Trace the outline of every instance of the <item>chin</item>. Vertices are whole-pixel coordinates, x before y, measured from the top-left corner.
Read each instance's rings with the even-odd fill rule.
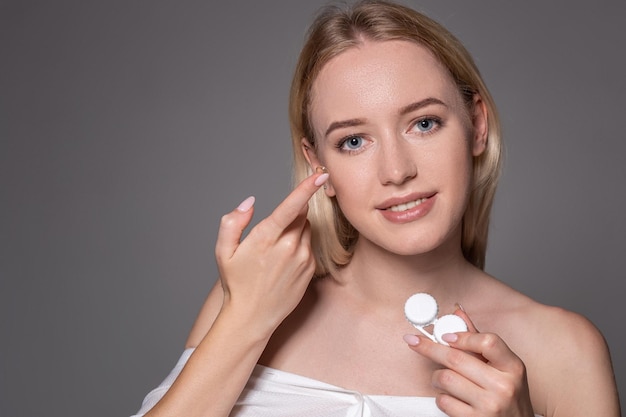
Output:
[[[431,253],[439,248],[443,245],[443,239],[422,238],[421,240],[414,237],[411,239],[401,238],[397,239],[393,242],[381,243],[379,246],[384,250],[393,254],[403,256],[417,256]]]

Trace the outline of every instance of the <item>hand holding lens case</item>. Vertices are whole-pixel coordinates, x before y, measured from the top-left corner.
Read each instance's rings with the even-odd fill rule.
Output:
[[[444,345],[449,346],[449,344],[442,339],[443,334],[469,331],[465,322],[460,316],[450,314],[437,318],[439,308],[434,297],[426,293],[418,293],[413,295],[406,301],[404,309],[407,320],[419,331],[431,340]],[[431,334],[423,328],[433,324],[433,334]]]

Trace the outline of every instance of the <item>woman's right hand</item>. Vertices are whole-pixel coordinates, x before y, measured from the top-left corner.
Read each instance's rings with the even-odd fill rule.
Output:
[[[255,226],[245,238],[241,240],[242,233],[252,219],[254,198],[250,197],[242,202],[238,208],[222,217],[215,250],[224,296],[222,312],[229,311],[236,314],[238,318],[253,323],[257,329],[269,336],[278,326],[295,308],[302,298],[315,270],[315,262],[311,247],[311,231],[307,218],[308,202],[313,195],[328,179],[328,174],[316,174],[302,181],[270,215]]]

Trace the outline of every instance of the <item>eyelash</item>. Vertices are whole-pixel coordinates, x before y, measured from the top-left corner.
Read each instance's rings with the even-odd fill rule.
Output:
[[[421,135],[429,135],[433,134],[440,129],[443,125],[443,121],[439,117],[431,116],[422,117],[414,121],[411,126],[410,130],[417,129]],[[358,149],[344,149],[344,147],[348,141],[354,138],[360,138],[364,140],[365,135],[357,134],[351,134],[340,139],[336,146],[340,152],[344,152],[350,154],[357,154],[362,150],[363,146]],[[430,130],[426,131],[419,131],[418,124],[426,121],[431,121],[434,125]]]
[[[427,117],[422,117],[413,122],[412,126],[413,128],[417,128],[419,131],[418,124],[425,121],[429,121],[433,122],[434,126],[429,130],[424,132],[420,131],[421,134],[425,135],[429,135],[434,133],[440,129],[443,125],[443,122],[441,118],[434,116],[425,116]]]
[[[363,147],[363,146],[359,147],[359,149],[344,149],[344,147],[348,141],[354,138],[360,138],[365,141],[364,136],[365,135],[355,134],[351,134],[340,139],[336,146],[339,150],[341,152],[343,152],[351,155],[359,153]]]

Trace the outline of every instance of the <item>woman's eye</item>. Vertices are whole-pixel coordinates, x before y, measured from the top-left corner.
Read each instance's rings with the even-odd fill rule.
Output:
[[[341,144],[341,148],[347,150],[351,151],[358,150],[361,146],[362,148],[364,140],[362,137],[358,136],[353,136],[346,138]]]
[[[428,132],[432,130],[432,129],[436,127],[436,121],[433,119],[421,119],[423,120],[419,120],[416,124],[417,129],[421,131],[422,132]]]

